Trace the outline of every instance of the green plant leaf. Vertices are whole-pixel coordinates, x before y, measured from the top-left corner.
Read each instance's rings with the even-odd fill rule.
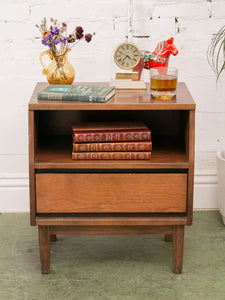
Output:
[[[207,51],[207,56],[208,62],[210,66],[215,73],[217,77],[217,82],[219,78],[221,74],[221,73],[225,68],[225,25],[220,28],[220,29],[215,35],[212,39]],[[221,63],[220,63],[222,60],[222,66]]]

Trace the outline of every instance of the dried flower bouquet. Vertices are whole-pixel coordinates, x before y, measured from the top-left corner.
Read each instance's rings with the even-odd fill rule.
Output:
[[[40,31],[42,34],[42,44],[49,47],[49,49],[53,55],[58,55],[63,54],[68,50],[70,49],[81,40],[84,39],[88,42],[90,42],[92,38],[92,34],[88,33],[89,34],[84,34],[84,30],[81,26],[77,26],[74,30],[73,32],[68,35],[67,32],[67,24],[64,22],[60,24],[58,24],[58,20],[56,19],[50,18],[50,25],[47,24],[47,20],[45,17],[41,22],[41,24],[36,26]]]

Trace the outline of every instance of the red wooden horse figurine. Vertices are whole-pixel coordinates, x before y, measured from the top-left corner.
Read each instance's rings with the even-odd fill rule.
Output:
[[[172,37],[166,41],[163,41],[159,42],[156,48],[153,52],[145,51],[141,51],[141,59],[139,63],[133,70],[134,72],[138,72],[139,74],[139,79],[137,80],[140,80],[141,75],[143,68],[148,69],[156,67],[167,67],[168,65],[170,54],[173,54],[174,56],[178,54],[178,51],[176,47],[173,43],[174,38]]]

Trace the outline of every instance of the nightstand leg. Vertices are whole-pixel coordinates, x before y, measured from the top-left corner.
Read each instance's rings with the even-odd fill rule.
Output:
[[[184,225],[178,225],[173,227],[173,272],[176,274],[180,274],[182,273],[183,259],[184,241]]]
[[[40,256],[41,268],[42,274],[49,274],[50,270],[50,239],[49,226],[38,226],[39,234],[39,242]]]

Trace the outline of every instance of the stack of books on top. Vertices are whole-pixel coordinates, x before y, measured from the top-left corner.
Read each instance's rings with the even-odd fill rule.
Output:
[[[77,160],[147,160],[151,159],[152,142],[151,139],[151,132],[144,122],[134,122],[129,121],[125,122],[86,122],[76,123],[72,125],[73,144],[72,159]]]

